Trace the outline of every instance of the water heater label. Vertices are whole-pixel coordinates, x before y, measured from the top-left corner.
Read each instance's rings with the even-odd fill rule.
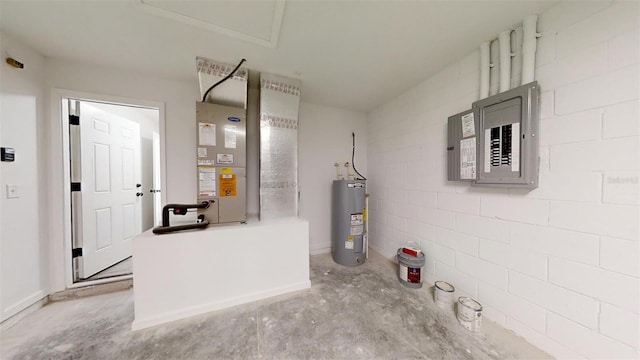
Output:
[[[350,227],[350,235],[355,236],[363,235],[364,230],[364,226],[362,225],[356,225]]]
[[[347,239],[347,241],[345,241],[345,249],[354,249],[354,240],[353,236],[348,236]]]

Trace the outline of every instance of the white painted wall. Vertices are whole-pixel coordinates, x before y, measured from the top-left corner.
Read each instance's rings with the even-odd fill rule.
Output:
[[[0,321],[4,320],[47,295],[47,245],[42,234],[46,234],[46,194],[44,190],[43,152],[46,148],[37,146],[46,142],[44,127],[44,58],[28,47],[24,46],[7,35],[0,32],[0,52],[2,60],[0,64],[0,146],[14,148],[16,152],[16,162],[0,162]],[[19,188],[19,198],[6,199],[6,184],[16,184]],[[18,69],[8,66],[5,61],[6,57],[11,57],[25,64],[24,69]]]
[[[478,52],[473,53],[370,113],[368,117],[369,137],[368,155],[371,201],[371,245],[390,259],[401,244],[408,240],[420,241],[427,254],[427,281],[444,280],[454,283],[457,294],[477,297],[484,306],[486,317],[518,333],[535,345],[559,358],[638,358],[640,346],[640,280],[638,183],[640,166],[639,149],[639,4],[635,2],[562,2],[540,15],[536,76],[542,89],[540,132],[540,187],[532,191],[472,188],[466,184],[446,181],[446,124],[448,116],[467,109],[477,99],[479,85]]]
[[[334,162],[344,163],[351,162],[352,146],[352,132],[356,132],[356,155],[355,159],[356,167],[361,174],[367,177],[367,138],[366,117],[364,113],[301,102],[300,109],[298,135],[299,153],[300,211],[300,217],[308,220],[310,224],[310,250],[312,254],[330,252],[331,240],[331,185],[336,176]],[[345,168],[341,166],[341,173],[346,174]]]
[[[123,98],[139,99],[144,101],[164,104],[166,144],[165,142],[166,178],[163,190],[167,202],[182,202],[189,199],[194,199],[195,173],[192,165],[195,158],[195,146],[185,145],[195,143],[195,102],[198,97],[197,81],[178,81],[150,76],[141,73],[131,72],[95,65],[50,59],[47,62],[47,89],[64,89]],[[50,286],[52,291],[59,291],[65,288],[65,270],[64,221],[62,211],[52,211],[48,214],[50,223],[49,241],[51,249]],[[58,120],[55,113],[50,113],[51,120],[49,131],[52,144],[50,148],[51,160],[49,170],[51,180],[48,185],[51,201],[61,208],[63,203],[62,194],[59,190],[63,188],[62,179],[62,136],[57,133],[59,130],[53,122]],[[52,104],[53,110],[57,106]]]
[[[199,98],[198,81],[176,81],[101,66],[50,59],[47,63],[47,87],[50,87],[165,103],[166,162],[167,182],[163,190],[167,197],[167,202],[183,202],[193,198],[196,181],[193,166],[195,155],[195,101]],[[351,161],[351,131],[356,131],[358,144],[356,163],[359,171],[366,176],[366,137],[365,114],[309,104],[304,104],[300,111],[299,148],[299,173],[301,186],[309,189],[301,193],[301,217],[310,219],[311,251],[329,251],[330,203],[330,184],[335,175],[333,163],[337,161]],[[257,107],[259,96],[256,88],[252,86],[249,90],[248,128],[248,212],[254,214],[258,212],[258,134]],[[51,288],[55,291],[64,289],[63,218],[59,213],[51,212],[51,245],[57,249],[52,257],[51,274]],[[56,190],[63,186],[61,182],[52,181],[49,188],[53,197],[63,196]],[[50,170],[54,180],[61,178],[60,169],[52,166]],[[58,154],[63,150],[54,143],[51,153]],[[57,139],[58,135],[52,134],[52,139]],[[319,170],[324,172],[319,178]]]

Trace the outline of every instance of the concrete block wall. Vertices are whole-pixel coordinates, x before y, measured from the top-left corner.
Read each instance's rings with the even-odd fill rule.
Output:
[[[445,280],[455,284],[457,295],[473,296],[483,304],[486,317],[514,331],[557,358],[640,358],[640,331],[639,176],[640,170],[639,61],[640,45],[639,2],[596,2],[562,2],[540,15],[538,29],[543,34],[538,43],[536,78],[541,86],[540,155],[540,186],[535,190],[480,188],[446,180],[446,124],[448,116],[470,108],[472,102],[479,98],[479,53],[474,52],[368,114],[368,154],[370,205],[370,243],[373,248],[391,259],[405,240],[420,242],[426,254],[426,281]]]

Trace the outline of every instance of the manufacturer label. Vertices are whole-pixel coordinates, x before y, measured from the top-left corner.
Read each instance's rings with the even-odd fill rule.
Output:
[[[421,268],[415,268],[404,266],[406,265],[399,264],[399,276],[403,281],[411,283],[422,283],[421,274]]]
[[[422,282],[421,277],[421,268],[408,268],[407,279],[408,277],[408,282],[413,283],[420,283]]]

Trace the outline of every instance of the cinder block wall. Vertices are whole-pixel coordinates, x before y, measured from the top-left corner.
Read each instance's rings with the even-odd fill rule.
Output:
[[[420,242],[427,255],[427,281],[445,280],[455,284],[458,295],[470,295],[484,304],[486,317],[525,337],[528,341],[559,358],[639,358],[640,319],[639,196],[639,32],[639,4],[635,2],[563,2],[540,15],[538,30],[544,34],[538,43],[536,78],[541,86],[540,157],[540,187],[532,191],[479,188],[446,180],[446,124],[448,116],[467,109],[479,96],[479,55],[476,51],[368,114],[368,148],[371,246],[391,259],[396,249],[409,239]]]

